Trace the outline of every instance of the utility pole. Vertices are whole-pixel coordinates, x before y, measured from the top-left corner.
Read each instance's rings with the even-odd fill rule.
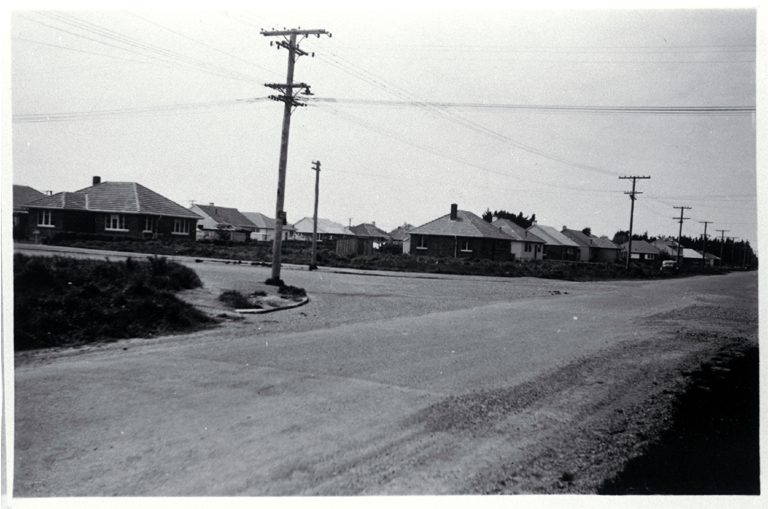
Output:
[[[313,232],[312,245],[312,255],[309,270],[316,270],[317,268],[316,252],[317,232],[318,211],[319,193],[319,176],[321,163],[318,161],[313,161],[313,170],[316,171],[316,176],[315,195]]]
[[[706,247],[707,235],[706,231],[707,229],[707,225],[713,222],[707,221],[699,221],[699,223],[704,223],[705,227],[703,237],[702,263],[702,266],[706,267]]]
[[[679,220],[680,225],[679,229],[678,242],[677,267],[682,267],[681,249],[682,249],[681,243],[681,239],[682,227],[684,219],[691,219],[689,218],[684,218],[683,215],[685,209],[691,209],[691,207],[684,206],[672,207],[681,209],[681,214]],[[678,219],[677,217],[672,219]]]
[[[728,230],[717,230],[715,231],[721,232],[721,247],[720,262],[720,266],[722,266],[723,262],[723,258],[724,238],[724,233],[730,231]]]
[[[636,192],[635,189],[636,184],[636,180],[641,179],[650,179],[650,176],[627,176],[623,177],[619,177],[619,179],[632,179],[632,192],[624,192],[630,195],[631,203],[631,210],[630,221],[629,236],[627,253],[626,266],[627,271],[630,265],[632,243],[633,225],[634,203],[636,199],[635,194],[643,194],[640,192]]]
[[[295,107],[306,106],[297,99],[293,89],[301,89],[304,95],[311,95],[309,85],[302,83],[294,84],[294,65],[298,56],[303,56],[308,54],[300,49],[296,37],[301,36],[302,40],[310,35],[319,36],[328,33],[322,29],[315,30],[285,29],[281,31],[260,31],[263,36],[282,36],[283,40],[276,43],[277,49],[283,48],[288,50],[288,60],[287,79],[285,84],[264,84],[267,87],[281,91],[282,95],[268,97],[273,100],[284,102],[284,111],[282,131],[275,219],[275,237],[273,246],[272,267],[272,276],[269,282],[278,286],[283,282],[280,278],[282,238],[283,223],[287,220],[284,208],[285,183],[291,114]],[[269,43],[272,47],[274,41]]]
[[[735,267],[734,258],[734,251],[736,240],[740,238],[737,237],[731,237],[732,241],[732,245],[730,263],[731,267]]]

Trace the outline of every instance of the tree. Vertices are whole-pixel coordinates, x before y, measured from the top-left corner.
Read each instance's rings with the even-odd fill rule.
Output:
[[[507,219],[521,227],[526,229],[533,225],[536,221],[536,215],[532,214],[529,219],[521,212],[518,214],[510,213],[504,210],[499,210],[492,212],[488,208],[481,217],[488,222],[492,222],[494,217],[501,219]]]
[[[582,233],[588,236],[591,236],[591,228],[589,227],[587,227],[581,230]]]

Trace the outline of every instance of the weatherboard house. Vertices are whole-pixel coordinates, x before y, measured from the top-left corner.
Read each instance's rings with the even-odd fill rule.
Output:
[[[498,219],[494,217],[491,225],[495,227],[499,228],[513,239],[511,243],[511,251],[512,259],[533,260],[542,259],[542,251],[545,241],[510,220],[505,218]]]
[[[535,224],[526,230],[545,241],[543,252],[544,260],[553,260],[578,261],[580,256],[579,245],[569,238],[564,235],[553,227],[549,226]]]
[[[106,235],[130,238],[160,238],[195,241],[196,224],[200,216],[180,205],[137,183],[131,182],[101,182],[100,177],[93,177],[93,185],[75,192],[62,192],[31,201],[24,206],[29,216],[27,231],[28,238],[38,240],[63,232]]]
[[[580,261],[591,262],[600,262],[613,263],[617,261],[618,255],[620,248],[605,236],[599,237],[576,230],[567,229],[564,225],[561,233],[579,245],[580,253]]]
[[[223,240],[237,242],[244,242],[249,240],[251,233],[256,230],[256,225],[236,208],[216,206],[213,202],[208,205],[201,205],[195,204],[189,209],[203,218],[198,222],[196,236],[197,240]]]
[[[451,204],[451,213],[413,229],[409,233],[409,240],[403,244],[403,252],[407,254],[439,257],[462,258],[479,258],[500,261],[509,261],[511,257],[511,243],[513,239],[499,228],[492,225],[471,212],[459,210],[456,204]]]

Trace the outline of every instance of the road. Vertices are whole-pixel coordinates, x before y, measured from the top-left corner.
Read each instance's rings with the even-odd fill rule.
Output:
[[[655,429],[669,406],[657,404],[652,411],[642,406],[682,383],[678,371],[712,356],[729,344],[756,341],[757,276],[750,273],[649,282],[578,283],[527,278],[423,277],[416,275],[371,275],[285,269],[286,283],[305,288],[312,300],[304,307],[224,323],[221,327],[188,335],[124,341],[99,347],[16,356],[16,390],[15,496],[168,496],[450,494],[502,492],[593,492],[597,483],[620,468],[644,439],[637,426]],[[212,295],[223,289],[243,289],[270,276],[268,268],[183,261],[196,269]],[[612,432],[617,413],[640,415],[630,431]],[[596,450],[615,441],[623,452]],[[605,436],[589,435],[606,428]]]

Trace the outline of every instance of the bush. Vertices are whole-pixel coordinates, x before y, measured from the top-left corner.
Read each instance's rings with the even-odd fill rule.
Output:
[[[208,316],[173,295],[173,291],[201,286],[201,282],[193,270],[160,257],[147,262],[139,262],[129,258],[123,262],[104,261],[61,257],[32,257],[16,253],[14,260],[14,318],[15,350],[22,350],[58,346],[68,346],[92,342],[192,330],[213,322]]]

